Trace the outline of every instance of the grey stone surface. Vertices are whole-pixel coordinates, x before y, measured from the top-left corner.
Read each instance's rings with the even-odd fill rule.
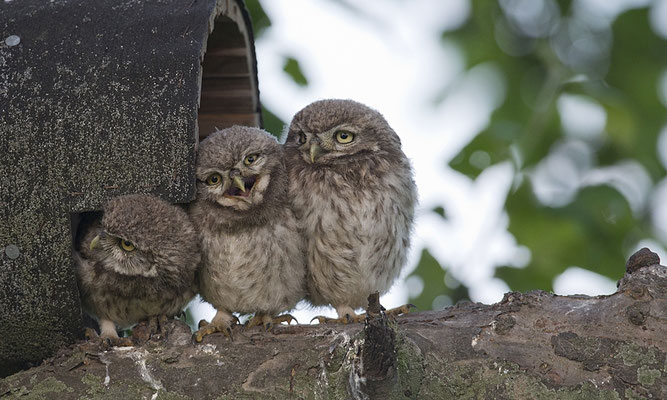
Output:
[[[81,334],[81,313],[71,257],[71,214],[100,208],[106,200],[117,195],[138,192],[155,194],[171,202],[187,202],[194,196],[194,164],[197,142],[197,116],[201,79],[201,61],[215,16],[236,1],[165,0],[151,1],[121,0],[23,0],[0,3],[0,198],[0,304],[0,376],[39,362],[58,348],[75,340]]]

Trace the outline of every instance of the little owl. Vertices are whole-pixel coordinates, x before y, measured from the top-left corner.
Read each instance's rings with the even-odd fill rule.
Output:
[[[285,146],[289,177],[289,192],[303,232],[303,239],[306,243],[308,300],[314,305],[332,305],[338,313],[338,319],[318,318],[322,322],[341,322],[360,321],[362,317],[355,314],[353,310],[366,305],[368,295],[376,291],[386,292],[398,276],[406,260],[417,197],[416,188],[410,163],[401,149],[400,139],[380,113],[362,104],[349,100],[322,100],[310,104],[295,115],[288,130]],[[407,306],[391,311],[395,314],[407,311]]]
[[[127,195],[114,198],[106,204],[102,218],[95,219],[81,234],[82,240],[75,255],[77,279],[84,310],[98,320],[102,338],[114,343],[127,343],[118,338],[116,329],[128,327],[147,318],[152,330],[157,329],[158,319],[163,330],[167,317],[177,315],[197,293],[196,272],[201,258],[195,230],[185,211],[156,197],[147,195]]]
[[[232,313],[255,314],[246,328],[261,324],[267,329],[280,322],[291,322],[291,315],[278,315],[293,308],[305,293],[305,254],[296,219],[287,198],[288,183],[282,148],[272,136],[257,128],[236,126],[213,133],[200,143],[196,167],[197,185],[197,198],[190,206],[189,212],[198,230],[203,259],[200,271],[200,295],[218,310],[210,323],[194,334],[198,343],[205,335],[218,331],[231,337],[231,327],[235,319]]]

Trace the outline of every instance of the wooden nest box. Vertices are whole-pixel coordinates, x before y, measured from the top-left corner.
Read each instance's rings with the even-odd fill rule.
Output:
[[[82,334],[81,312],[71,254],[73,229],[79,212],[99,209],[113,196],[132,193],[152,193],[172,202],[189,202],[195,194],[195,163],[198,140],[215,130],[236,124],[261,126],[254,45],[249,18],[241,0],[54,0],[0,1],[0,183],[0,377],[38,363],[61,347],[71,343]]]

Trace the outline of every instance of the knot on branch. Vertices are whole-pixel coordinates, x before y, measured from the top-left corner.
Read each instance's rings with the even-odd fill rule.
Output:
[[[624,276],[617,284],[618,292],[624,292],[636,300],[644,300],[647,298],[660,297],[667,293],[667,268],[660,264],[660,259],[658,255],[647,248],[643,248],[630,256],[626,264],[626,272]]]
[[[626,263],[626,271],[629,275],[642,268],[643,268],[658,264],[660,264],[660,260],[659,256],[645,247],[632,254]]]

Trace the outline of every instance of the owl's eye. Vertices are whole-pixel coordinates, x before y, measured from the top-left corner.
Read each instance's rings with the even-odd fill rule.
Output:
[[[354,138],[354,134],[346,131],[338,131],[335,133],[335,137],[338,142],[342,144],[346,144],[352,142]]]
[[[251,154],[247,156],[246,156],[243,161],[246,166],[250,165],[256,161],[259,157],[259,155],[257,154]]]
[[[127,252],[130,252],[135,250],[135,247],[133,243],[129,241],[122,239],[120,241],[120,248]]]
[[[207,185],[212,186],[216,186],[220,184],[222,180],[221,175],[217,173],[213,173],[207,178],[206,183]]]
[[[304,144],[306,141],[306,136],[303,132],[299,132],[297,139],[298,143],[300,144]]]

